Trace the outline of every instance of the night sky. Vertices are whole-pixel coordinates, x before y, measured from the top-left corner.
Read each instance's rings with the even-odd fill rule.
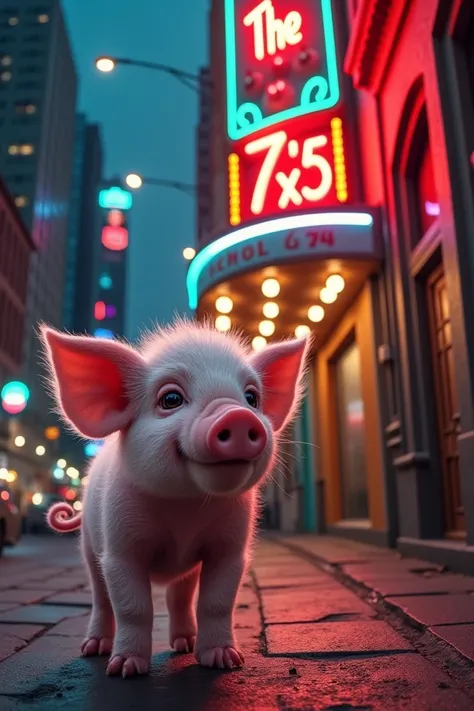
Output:
[[[188,183],[195,183],[195,127],[197,120],[197,94],[170,77],[151,70],[120,66],[113,74],[101,74],[94,68],[94,59],[102,54],[165,63],[195,74],[207,61],[207,11],[210,0],[181,0],[166,3],[156,0],[63,0],[80,85],[78,109],[86,112],[89,120],[101,122],[105,147],[105,177],[136,172],[149,177],[165,178]],[[134,206],[130,220],[130,239],[128,305],[126,336],[134,339],[142,327],[151,325],[152,321],[166,322],[177,312],[187,312],[185,277],[187,264],[182,257],[183,247],[194,244],[195,204],[193,198],[173,190],[145,185],[140,191],[134,192]]]

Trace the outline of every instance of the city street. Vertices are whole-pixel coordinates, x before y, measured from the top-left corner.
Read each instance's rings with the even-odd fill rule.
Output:
[[[6,548],[0,564],[0,710],[40,708],[48,710],[141,709],[211,710],[240,709],[300,711],[389,711],[398,709],[464,711],[474,708],[474,595],[474,579],[441,572],[426,563],[402,559],[393,552],[328,537],[297,536],[274,539],[265,534],[257,547],[253,567],[241,590],[236,614],[237,634],[247,662],[243,669],[219,672],[198,667],[192,655],[176,655],[168,650],[167,621],[163,590],[155,590],[154,652],[150,676],[125,680],[105,677],[105,658],[80,658],[79,651],[91,602],[75,536],[24,537],[16,548]]]

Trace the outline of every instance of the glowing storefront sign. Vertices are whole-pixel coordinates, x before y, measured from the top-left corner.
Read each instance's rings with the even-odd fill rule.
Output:
[[[375,240],[373,216],[367,212],[329,212],[292,215],[249,225],[235,230],[211,243],[198,253],[188,269],[187,284],[189,307],[195,309],[202,294],[211,286],[241,272],[287,261],[316,258],[342,257],[380,258],[378,245]]]
[[[228,135],[233,140],[237,140],[264,128],[288,119],[332,108],[338,103],[340,95],[331,0],[244,0],[225,0],[226,74]]]
[[[343,204],[348,201],[348,191],[343,136],[343,124],[341,118],[334,117],[319,127],[309,128],[293,121],[287,122],[277,131],[240,142],[229,157],[229,223],[233,226],[257,217],[275,215],[286,211],[303,210]]]

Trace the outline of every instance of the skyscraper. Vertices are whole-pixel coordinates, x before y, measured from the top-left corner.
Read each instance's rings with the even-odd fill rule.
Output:
[[[196,217],[197,229],[197,241],[199,246],[204,245],[211,226],[211,131],[212,97],[210,78],[210,71],[209,67],[202,67],[199,73],[199,118],[196,130],[196,140],[197,154],[196,158],[197,186],[197,213]]]
[[[64,309],[64,327],[77,333],[92,332],[93,307],[98,288],[100,245],[100,209],[98,205],[98,196],[102,181],[103,151],[101,132],[98,124],[88,123],[86,115],[79,113],[76,117],[73,176],[70,205]]]
[[[31,263],[28,285],[27,315],[25,328],[23,378],[31,392],[29,407],[22,416],[22,426],[33,429],[38,437],[48,422],[50,403],[40,381],[39,343],[34,330],[39,320],[58,326],[62,325],[66,251],[68,231],[68,205],[70,194],[74,137],[76,93],[76,74],[61,6],[59,0],[24,0],[20,3],[0,0],[0,172],[11,193],[37,248]],[[37,462],[45,467],[49,466],[54,447],[50,446]],[[25,453],[33,439],[25,431]]]

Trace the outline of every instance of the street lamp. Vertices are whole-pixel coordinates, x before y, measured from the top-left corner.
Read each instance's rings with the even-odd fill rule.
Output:
[[[95,65],[98,70],[104,73],[109,73],[113,71],[118,64],[136,66],[154,70],[171,75],[186,86],[198,92],[203,81],[203,77],[187,72],[165,64],[136,60],[128,58],[105,56],[100,56],[95,61]]]
[[[158,178],[145,178],[135,173],[131,173],[126,176],[125,181],[128,186],[133,189],[139,189],[145,184],[172,188],[180,191],[192,196],[194,196],[196,192],[196,185],[182,182]]]
[[[190,261],[195,257],[196,251],[194,248],[190,247],[186,247],[183,251],[183,257],[188,261]]]

